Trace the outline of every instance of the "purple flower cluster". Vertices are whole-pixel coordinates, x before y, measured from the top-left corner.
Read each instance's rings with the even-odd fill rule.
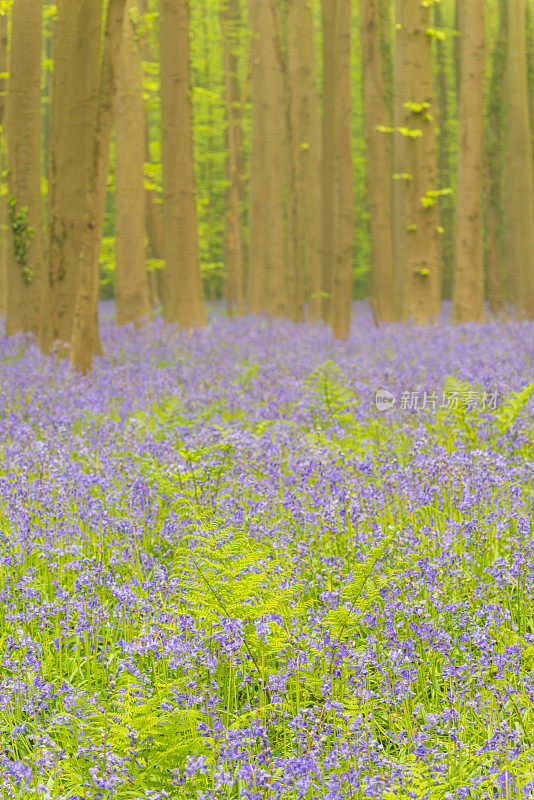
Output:
[[[218,800],[223,798],[276,799],[534,797],[534,542],[532,535],[534,468],[533,398],[505,416],[476,409],[466,414],[398,407],[383,414],[373,401],[379,387],[393,392],[441,390],[450,375],[480,391],[497,392],[503,402],[533,380],[534,324],[515,321],[451,327],[446,321],[423,330],[397,324],[374,328],[365,308],[357,308],[351,339],[335,343],[326,327],[247,318],[231,322],[214,313],[209,329],[187,335],[156,321],[141,330],[114,328],[104,309],[106,354],[87,377],[69,374],[67,364],[43,357],[24,336],[1,340],[0,381],[1,462],[0,467],[0,771],[3,797]],[[389,546],[360,586],[369,554],[385,537]]]

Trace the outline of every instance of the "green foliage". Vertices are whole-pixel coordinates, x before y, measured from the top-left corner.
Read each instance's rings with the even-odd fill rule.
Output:
[[[161,163],[146,162],[144,165],[144,188],[149,191],[154,191],[161,195],[162,188]]]
[[[51,3],[46,4],[48,5],[44,5],[43,12],[43,20],[45,21],[52,20],[56,18],[58,13],[58,8],[57,4]]]
[[[227,528],[221,531],[219,520],[214,520],[213,515],[195,511],[195,519],[202,524],[203,531],[200,538],[197,533],[186,533],[180,545],[174,551],[174,573],[181,578],[191,613],[204,621],[216,622],[221,615],[251,622],[271,613],[282,611],[282,615],[291,616],[288,604],[292,596],[283,590],[277,591],[275,577],[269,562],[274,556],[269,546],[257,544],[241,533]],[[191,509],[184,509],[184,519],[191,518]]]
[[[479,396],[476,388],[467,383],[450,376],[445,382],[443,389],[444,394],[452,398],[457,398],[457,402],[452,402],[437,411],[436,418],[436,429],[441,431],[447,429],[460,433],[469,445],[474,447],[478,441],[478,425],[480,417],[478,411],[461,400],[472,395]]]
[[[425,32],[427,36],[436,40],[443,41],[447,40],[447,33],[446,29],[429,27]]]
[[[305,386],[312,399],[311,407],[315,415],[316,423],[319,427],[328,426],[335,422],[342,425],[354,422],[354,415],[358,402],[350,383],[340,368],[333,361],[327,361],[311,373],[305,380]]]
[[[384,423],[384,419],[368,418],[363,421],[358,420],[360,403],[349,380],[340,368],[330,360],[311,372],[304,382],[309,401],[309,406],[312,417],[309,436],[311,445],[321,444],[342,454],[364,454],[368,456],[381,448],[391,435],[391,428]]]
[[[226,274],[226,269],[224,261],[220,261],[216,262],[201,262],[201,274],[205,284],[209,286],[216,297],[221,297],[223,293]]]
[[[426,209],[432,208],[435,204],[436,199],[442,196],[447,196],[453,194],[453,188],[447,187],[439,190],[428,190],[423,197],[420,198],[421,205]]]
[[[511,393],[503,399],[499,406],[486,408],[479,402],[484,393],[474,386],[450,376],[445,382],[443,393],[453,400],[438,410],[433,425],[439,440],[445,442],[449,448],[455,446],[451,436],[460,434],[468,446],[473,448],[485,446],[486,437],[481,434],[489,424],[496,435],[507,435],[512,429],[517,418],[525,409],[534,391],[534,381],[516,392]]]
[[[17,203],[14,196],[10,195],[8,199],[8,211],[13,240],[13,249],[15,258],[22,268],[21,272],[24,282],[28,284],[32,282],[34,275],[33,270],[27,266],[27,253],[31,245],[32,240],[35,233],[35,229],[29,225],[28,208],[25,206],[17,210]]]
[[[358,4],[352,3],[352,28],[354,44],[351,48],[351,90],[352,124],[351,137],[354,179],[355,185],[361,189],[355,192],[355,215],[354,240],[356,245],[353,251],[353,292],[355,297],[367,297],[369,292],[370,263],[372,259],[370,233],[370,221],[366,178],[367,170],[367,158],[363,126],[364,122],[363,97],[361,89],[362,64],[361,57],[359,15]],[[320,32],[320,4],[315,1],[313,5],[316,15],[316,30]],[[322,79],[322,55],[319,50],[317,83],[320,88]],[[321,38],[317,36],[319,45]]]
[[[203,0],[191,6],[191,40],[192,96],[194,119],[195,177],[196,181],[201,269],[204,284],[209,296],[222,296],[226,273],[224,244],[226,227],[227,175],[226,109],[219,6],[214,0]],[[246,64],[246,55],[240,44],[244,45],[246,41],[240,42],[241,34],[235,32],[236,46]]]
[[[341,588],[338,607],[327,612],[323,619],[324,623],[330,626],[340,644],[344,638],[349,638],[354,629],[358,626],[362,615],[376,604],[380,603],[381,597],[380,592],[387,584],[392,576],[392,572],[387,569],[375,574],[377,565],[383,559],[393,538],[385,536],[379,545],[369,550],[366,560],[362,563],[355,565],[352,570],[352,580]],[[332,662],[335,654],[334,650],[332,657]]]
[[[159,270],[165,269],[166,264],[164,260],[162,259],[148,258],[146,262],[146,268],[147,272],[155,272]]]
[[[430,104],[428,102],[418,103],[408,101],[403,103],[403,107],[408,109],[415,115],[421,114],[429,108],[430,108]]]
[[[100,285],[103,297],[113,297],[113,288],[116,265],[115,236],[104,236],[102,240],[100,259]]]
[[[490,567],[507,559],[519,540],[513,516],[497,537],[486,516],[517,509],[523,499],[513,492],[507,508],[501,505],[508,487],[494,487],[476,501],[478,517],[459,509],[459,484],[483,463],[479,454],[447,460],[437,469],[432,459],[414,460],[414,441],[421,442],[421,415],[378,417],[364,412],[348,377],[331,361],[307,376],[305,409],[311,408],[321,448],[309,447],[309,417],[296,421],[292,403],[277,419],[252,422],[248,413],[238,417],[225,391],[212,401],[170,395],[156,400],[117,398],[96,415],[88,411],[72,425],[71,440],[81,443],[70,455],[87,476],[101,470],[100,454],[84,443],[102,441],[100,425],[118,437],[117,450],[128,470],[111,468],[91,489],[105,522],[96,527],[72,497],[68,517],[80,529],[75,556],[81,575],[72,569],[73,552],[56,552],[51,566],[37,545],[13,551],[7,524],[3,523],[4,546],[15,558],[0,564],[2,585],[23,585],[19,605],[14,591],[0,631],[0,658],[8,680],[24,675],[25,650],[10,643],[24,632],[30,642],[41,636],[40,669],[50,689],[50,706],[38,720],[50,720],[50,751],[61,754],[60,763],[42,768],[42,782],[55,798],[98,794],[90,780],[119,772],[113,795],[118,800],[167,795],[182,800],[213,789],[213,775],[230,737],[261,724],[272,759],[267,768],[276,781],[276,760],[308,752],[310,744],[291,735],[296,721],[314,719],[326,743],[321,760],[341,737],[369,736],[380,759],[369,764],[369,775],[380,775],[386,758],[399,779],[383,797],[441,799],[485,772],[490,757],[480,751],[488,736],[488,724],[468,702],[458,706],[460,749],[445,730],[432,735],[437,747],[450,748],[450,773],[431,771],[431,765],[414,752],[429,715],[451,707],[452,687],[443,669],[453,664],[464,670],[461,698],[481,700],[517,730],[526,746],[502,764],[522,787],[526,783],[533,736],[528,693],[519,682],[534,666],[527,595],[520,594],[522,578],[497,587]],[[261,456],[235,459],[229,443],[243,427],[264,438],[272,423],[295,425],[293,442],[318,462],[343,465],[332,496],[335,520],[318,519],[308,528],[308,507],[273,495],[269,510],[253,511],[265,479],[273,480]],[[513,442],[513,427],[534,393],[534,382],[509,396],[492,415],[462,406],[436,410],[428,427],[431,445],[494,447],[497,434]],[[483,631],[484,665],[468,673],[477,658],[450,608],[475,609],[473,585],[484,599],[487,587],[492,606],[512,610],[510,622],[492,624],[485,614],[471,623]],[[16,715],[0,712],[0,734],[9,757],[41,758],[33,728],[9,738],[13,726],[30,717],[12,697]],[[147,522],[135,521],[135,535],[109,532],[108,520],[132,519],[131,501],[120,498],[124,481],[141,480],[151,503]],[[378,454],[381,479],[389,483],[392,458],[403,462],[408,480],[373,503],[377,469],[352,471],[353,457],[361,452],[368,464]],[[88,590],[102,616],[74,631],[66,626],[62,598],[69,594],[84,607]],[[227,494],[243,467],[258,473],[260,489],[238,483],[236,502],[247,510],[238,523],[228,515]],[[261,379],[262,366],[240,353],[235,364],[235,387],[245,392]],[[40,633],[24,615],[30,589],[40,600],[47,622]],[[308,472],[299,498],[316,497],[324,476]],[[396,639],[409,643],[410,658],[389,659],[392,629]],[[181,783],[172,779],[200,755],[206,768]],[[372,448],[373,431],[392,435],[397,447]],[[409,691],[387,692],[406,667],[410,673]],[[468,384],[449,377],[446,392],[479,392]],[[291,478],[293,462],[281,455],[276,464]],[[457,525],[460,532],[444,552],[444,535]],[[63,697],[76,697],[76,726]],[[220,481],[227,483],[220,509],[214,501]],[[241,792],[239,784],[220,795],[235,800]],[[436,636],[443,631],[448,639],[445,653]],[[352,504],[354,488],[366,502]],[[182,350],[171,355],[189,365]],[[271,538],[272,524],[283,532]],[[214,720],[222,726],[214,737]]]
[[[525,407],[534,390],[534,380],[519,391],[510,394],[495,415],[496,422],[498,431],[502,434],[508,432],[521,412]]]
[[[141,42],[151,31],[151,22],[154,17],[154,14],[140,14],[138,7],[128,8],[128,16],[132,23],[134,30],[134,35],[137,42]]]
[[[414,140],[422,137],[422,131],[419,129],[414,129],[403,126],[401,126],[394,129],[403,136],[410,139]]]

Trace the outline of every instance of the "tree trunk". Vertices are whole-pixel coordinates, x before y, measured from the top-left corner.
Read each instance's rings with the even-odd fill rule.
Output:
[[[393,121],[393,50],[392,41],[393,23],[392,14],[394,7],[390,0],[378,0],[378,38],[380,55],[381,77],[383,89],[383,99],[387,114],[386,120],[383,124],[391,125]],[[391,139],[387,139],[388,157],[392,163],[392,144]]]
[[[266,288],[267,282],[265,252],[268,233],[266,211],[265,176],[266,141],[264,100],[265,90],[265,69],[263,48],[260,39],[260,0],[250,0],[250,29],[252,101],[252,123],[250,165],[249,206],[249,264],[247,288],[247,300],[248,310],[254,313],[260,313],[266,310],[267,293]]]
[[[53,53],[54,57],[49,162],[48,223],[49,304],[51,323],[50,340],[70,344],[79,278],[79,261],[87,196],[90,180],[98,97],[102,5],[101,0],[62,0],[54,27]]]
[[[299,140],[297,110],[299,86],[298,49],[301,43],[298,30],[300,10],[294,0],[289,0],[285,7],[286,50],[283,65],[286,128],[287,132],[286,175],[287,197],[287,235],[286,250],[289,314],[291,319],[296,322],[303,320],[304,310],[304,269],[301,236],[302,229],[301,180],[298,148],[300,144]]]
[[[406,190],[405,182],[398,177],[393,177],[392,186],[394,276],[396,317],[401,318],[403,310],[404,278],[405,274],[406,252],[405,212]],[[393,81],[393,125],[397,128],[401,126],[403,122],[404,110],[402,105],[406,98],[406,93],[403,77],[403,39],[402,24],[403,0],[396,0],[395,7],[395,35]],[[396,133],[393,138],[393,170],[394,176],[399,176],[406,171],[406,138]]]
[[[337,26],[338,0],[322,0],[323,46],[323,66],[322,155],[322,225],[323,285],[324,289],[323,308],[323,319],[330,324],[332,317],[334,286],[334,278],[336,266],[335,253],[335,232],[337,215],[335,201],[336,184],[335,179],[337,69],[338,65],[337,40]]]
[[[99,352],[99,341],[97,312],[99,277],[99,260],[103,229],[109,160],[109,154],[114,114],[117,72],[122,36],[125,0],[109,0],[102,58],[96,128],[92,150],[91,174],[79,260],[79,281],[72,332],[70,359],[71,368],[85,373],[91,370],[93,355]]]
[[[157,191],[151,188],[145,188],[145,224],[149,247],[149,251],[153,259],[164,263],[162,206]],[[162,270],[149,271],[149,286],[151,294],[151,305],[156,306],[158,301],[162,301]],[[145,142],[145,163],[150,164],[152,159],[150,148],[150,116],[149,109],[145,107],[144,114]],[[147,35],[145,35],[139,43],[142,61],[154,63],[154,56]],[[138,0],[138,6],[141,14],[147,14],[147,0]]]
[[[527,59],[527,88],[529,104],[529,116],[531,135],[531,147],[534,148],[534,10],[532,0],[527,0],[526,9],[526,37]]]
[[[386,134],[377,130],[377,126],[389,125],[389,113],[385,102],[380,47],[378,0],[360,0],[360,9],[364,110],[364,128],[367,156],[367,177],[371,234],[374,295],[378,320],[391,321],[395,319],[395,305],[393,243],[391,219],[391,169]]]
[[[503,0],[499,0],[499,17],[497,37],[493,47],[491,71],[486,119],[486,153],[485,164],[487,195],[486,215],[488,295],[490,309],[493,315],[497,315],[502,309],[504,302],[503,265],[503,198],[502,194],[503,166],[504,112],[503,108],[504,100],[503,92],[506,61],[506,31],[507,27],[506,8]]]
[[[459,106],[460,95],[461,91],[461,61],[460,38],[459,11],[459,0],[453,0],[454,8],[454,30],[456,34],[453,37],[453,50],[454,70],[457,105]]]
[[[406,139],[406,167],[402,172],[410,176],[406,190],[405,233],[406,250],[404,280],[404,318],[413,320],[418,324],[423,324],[440,314],[440,290],[437,192],[437,160],[431,39],[426,33],[430,26],[430,8],[417,0],[402,0],[402,17],[403,83],[405,94],[402,104],[404,111],[404,132],[394,134]]]
[[[47,63],[46,68],[43,67],[42,82],[42,96],[41,100],[42,114],[42,154],[41,158],[43,166],[43,176],[48,181],[48,170],[49,166],[48,159],[50,147],[50,125],[51,101],[53,82],[53,70],[52,66],[55,19],[51,16],[45,23],[43,30],[43,39],[44,49],[43,56]]]
[[[461,91],[459,109],[459,140],[457,170],[457,208],[453,293],[453,321],[460,323],[471,321],[481,322],[484,317],[484,276],[481,209],[484,91],[485,21],[485,0],[458,0],[459,6],[461,65]]]
[[[240,97],[238,73],[239,62],[236,52],[236,45],[238,40],[239,6],[238,0],[230,0],[229,4],[223,4],[220,11],[220,20],[223,49],[227,127],[227,176],[229,183],[227,198],[226,248],[228,264],[228,282],[227,295],[230,314],[235,304],[238,315],[244,312],[244,262],[241,213],[240,206],[241,195],[240,154],[242,143],[242,135],[240,115],[238,107]]]
[[[272,316],[284,316],[287,311],[287,297],[284,255],[284,150],[286,135],[285,130],[283,80],[275,5],[268,0],[252,0],[250,7],[253,111],[250,174],[250,234],[249,257],[249,309],[255,313],[265,311]]]
[[[340,339],[348,338],[350,331],[352,300],[352,272],[354,229],[354,183],[351,143],[351,0],[337,0],[336,27],[336,98],[335,105],[336,117],[335,156],[335,206],[336,210],[335,231],[335,271],[332,316],[332,325],[334,337]]]
[[[299,167],[298,141],[296,111],[298,74],[295,76],[296,62],[295,44],[299,48],[300,42],[295,42],[295,28],[298,21],[298,10],[295,14],[295,0],[289,0],[285,8],[286,14],[285,24],[286,28],[286,51],[283,66],[286,129],[287,135],[287,150],[285,156],[287,199],[287,235],[285,255],[287,266],[287,281],[289,316],[295,322],[303,321],[304,309],[303,283],[304,279],[302,246],[301,242],[302,212],[300,200],[301,194],[301,178]]]
[[[439,124],[438,145],[438,180],[440,188],[452,187],[452,179],[450,162],[451,152],[451,137],[449,113],[449,72],[447,60],[448,41],[436,40],[437,92],[438,120]],[[441,200],[439,207],[440,226],[443,230],[440,236],[440,250],[442,277],[442,286],[443,296],[449,299],[452,295],[452,279],[454,248],[454,205],[452,196],[444,196]],[[440,3],[435,3],[433,7],[436,28],[441,29],[445,26]]]
[[[288,10],[288,79],[292,160],[295,172],[294,195],[295,210],[294,215],[296,226],[291,233],[294,237],[297,272],[306,291],[308,316],[314,322],[322,318],[322,296],[321,207],[321,135],[319,101],[317,86],[314,24],[311,6],[304,0],[290,0]]]
[[[525,19],[526,13],[525,0],[508,0],[508,41],[505,80],[505,128],[504,189],[505,193],[504,210],[505,249],[511,298],[528,318],[534,317],[534,271],[531,266],[534,249],[534,208],[531,137],[528,105]]]
[[[9,217],[10,221],[6,334],[11,335],[25,330],[40,338],[42,327],[42,299],[45,277],[43,250],[43,226],[41,192],[41,121],[40,117],[41,81],[42,7],[40,0],[17,0],[12,9],[10,74],[6,116],[9,151]]]
[[[126,7],[125,11],[119,64],[116,118],[116,173],[115,218],[116,253],[115,290],[116,318],[119,325],[131,322],[136,323],[148,320],[151,314],[145,258],[145,195],[144,191],[145,127],[145,112],[142,91],[142,63],[133,23]]]
[[[287,132],[285,123],[283,78],[277,12],[278,7],[269,0],[258,0],[260,4],[260,41],[263,46],[265,74],[264,88],[265,142],[265,163],[263,169],[266,189],[268,233],[265,252],[267,284],[267,312],[271,317],[285,317],[288,311],[288,290],[285,267],[285,256],[284,151],[287,144]]]
[[[193,164],[192,111],[190,76],[189,17],[187,0],[159,0],[162,121],[163,220],[166,269],[162,277],[164,300],[164,315],[166,323],[176,323],[188,329],[203,327],[206,323],[202,283],[200,273],[197,213],[195,199]]]
[[[8,230],[7,197],[0,193],[0,316],[4,316],[7,309],[7,265],[9,253],[8,240]],[[0,74],[6,75],[8,69],[8,25],[7,14],[1,14],[0,19]],[[4,125],[6,105],[5,100],[8,82],[5,77],[0,77],[0,128]],[[4,137],[0,136],[0,173],[7,169],[7,164]]]

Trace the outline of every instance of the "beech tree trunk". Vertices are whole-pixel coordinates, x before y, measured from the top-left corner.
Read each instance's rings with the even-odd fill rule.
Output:
[[[534,271],[532,267],[534,248],[534,208],[531,137],[527,86],[526,39],[525,23],[526,15],[525,0],[508,0],[508,39],[505,81],[504,213],[505,249],[511,299],[528,318],[534,317]]]
[[[41,97],[42,117],[42,152],[41,159],[43,167],[43,174],[46,180],[48,180],[49,157],[50,143],[50,125],[51,101],[53,82],[53,47],[55,23],[55,17],[45,19],[42,32],[44,49],[43,55],[47,65],[42,65],[42,93]]]
[[[238,105],[240,98],[238,71],[239,64],[236,49],[238,40],[239,6],[238,0],[230,0],[222,5],[220,13],[224,65],[228,155],[227,160],[227,173],[229,184],[227,195],[226,251],[228,264],[227,299],[230,315],[235,304],[238,315],[244,312],[244,259],[240,203],[242,194],[240,168],[240,153],[242,145],[242,135],[240,114]]]
[[[7,264],[9,251],[8,244],[8,230],[7,197],[0,193],[0,315],[4,316],[7,309]],[[0,19],[0,73],[5,74],[8,70],[8,33],[7,14],[1,14]],[[7,88],[7,81],[5,77],[0,77],[0,125],[3,129],[5,118],[5,99]],[[0,140],[0,172],[3,173],[6,168],[6,155],[3,134]]]
[[[263,62],[265,69],[264,94],[265,148],[265,162],[262,169],[266,196],[268,233],[265,252],[266,263],[265,268],[267,279],[267,313],[273,317],[285,317],[288,311],[288,290],[285,265],[285,246],[284,159],[287,142],[287,133],[284,110],[284,93],[277,10],[278,6],[269,0],[257,0],[260,4],[260,39],[264,55]]]
[[[265,252],[268,233],[267,226],[265,184],[264,174],[266,153],[265,111],[264,104],[265,88],[265,58],[260,37],[260,0],[251,0],[249,5],[251,80],[252,104],[252,122],[250,164],[249,205],[249,249],[247,291],[247,304],[249,312],[260,313],[266,310],[266,286],[267,282]]]
[[[286,142],[283,78],[278,36],[277,7],[268,0],[252,0],[250,7],[253,111],[251,153],[249,277],[249,309],[256,313],[265,311],[271,316],[285,316],[288,307],[284,252],[285,241],[284,206],[284,149]]]
[[[41,112],[40,108],[41,92],[40,85],[41,81],[42,7],[41,0],[17,0],[12,9],[10,73],[6,123],[9,149],[9,244],[6,334],[11,335],[21,331],[30,332],[40,338],[42,327],[42,299],[45,277],[43,250],[43,227],[41,193]]]
[[[188,329],[203,327],[206,323],[203,293],[199,262],[198,228],[193,168],[192,111],[190,79],[189,16],[187,0],[159,0],[160,21],[159,25],[160,43],[162,120],[163,225],[166,268],[162,276],[164,318],[167,323],[176,323]]]
[[[301,177],[299,169],[297,147],[297,121],[295,117],[296,88],[295,73],[296,59],[295,46],[300,46],[295,41],[295,26],[297,21],[295,13],[295,3],[290,1],[285,7],[286,49],[283,66],[285,105],[285,115],[287,138],[287,149],[285,155],[285,179],[287,190],[287,235],[285,253],[285,260],[287,264],[287,281],[289,316],[295,322],[303,321],[304,310],[304,280],[301,239],[302,213],[300,200],[301,192]]]
[[[450,125],[449,102],[449,72],[447,58],[449,40],[444,41],[436,39],[436,59],[437,73],[436,78],[439,131],[438,140],[438,179],[440,188],[452,187],[452,179],[450,162],[452,145]],[[440,238],[440,248],[443,296],[449,299],[452,295],[452,278],[454,254],[454,198],[450,196],[443,196],[439,205],[439,213],[440,225],[443,229]],[[444,23],[440,2],[433,5],[435,25],[437,29],[443,29]]]
[[[157,191],[151,188],[145,188],[145,225],[148,238],[148,249],[152,258],[157,261],[164,262],[162,206]],[[151,296],[151,306],[157,305],[158,301],[162,301],[162,271],[158,269],[149,272],[148,277]],[[150,164],[152,160],[150,149],[150,112],[145,106],[144,113],[145,143],[145,163]],[[154,63],[155,59],[147,35],[145,35],[139,43],[142,62]],[[138,6],[141,14],[147,14],[147,0],[138,0]]]
[[[401,171],[410,176],[406,181],[405,233],[404,318],[413,320],[418,324],[424,324],[438,315],[440,308],[440,288],[438,222],[438,199],[434,194],[437,190],[437,158],[431,39],[425,32],[430,28],[430,7],[417,0],[402,0],[402,83],[405,93],[403,102],[405,134],[395,133],[406,140],[406,168]]]
[[[338,44],[337,35],[338,0],[322,0],[323,46],[323,88],[322,133],[323,150],[322,155],[322,219],[323,291],[323,317],[326,322],[331,323],[334,297],[334,277],[336,268],[335,239],[337,209],[336,204],[336,186],[335,175],[337,135],[336,114],[338,57],[337,48]]]
[[[460,29],[461,89],[459,108],[459,140],[457,170],[456,230],[453,291],[453,321],[460,323],[471,321],[481,322],[484,317],[484,276],[481,208],[484,94],[485,18],[485,0],[458,0]]]
[[[335,271],[332,316],[332,326],[335,339],[348,338],[350,331],[352,300],[352,272],[354,225],[354,184],[351,141],[351,0],[337,0],[336,23],[336,55],[337,59],[336,78],[335,123],[336,127],[335,144],[335,207],[336,211],[335,232]]]
[[[50,329],[50,339],[65,344],[70,343],[79,279],[79,260],[93,154],[98,96],[102,7],[101,0],[62,0],[55,23],[53,48],[54,66],[51,105],[48,199],[48,252]]]
[[[503,92],[506,61],[506,33],[507,25],[506,10],[503,0],[499,0],[499,17],[497,37],[493,46],[490,81],[487,108],[485,169],[486,173],[487,200],[486,209],[488,297],[491,313],[496,316],[501,310],[504,302],[503,257],[503,159],[502,155],[504,142],[504,96]]]
[[[100,349],[97,311],[99,279],[99,261],[103,229],[110,147],[114,113],[117,73],[122,36],[125,0],[109,0],[102,58],[96,127],[92,151],[91,173],[79,260],[79,281],[72,332],[70,358],[71,368],[86,373],[91,369],[93,357]]]
[[[393,22],[393,16],[396,5],[389,0],[378,0],[378,34],[380,54],[381,75],[382,79],[384,101],[387,113],[386,124],[391,125],[393,120],[393,49],[392,36],[394,27]],[[388,139],[388,149],[390,161],[392,159],[392,152],[391,139]]]
[[[145,266],[145,195],[144,191],[145,127],[145,112],[142,91],[142,63],[133,23],[126,7],[124,17],[122,40],[119,62],[116,119],[116,178],[115,211],[116,256],[115,291],[116,317],[119,325],[131,322],[138,323],[148,320],[151,313],[147,274]]]
[[[460,68],[461,57],[460,50],[460,40],[459,17],[459,4],[458,0],[453,0],[454,8],[454,30],[456,34],[453,37],[453,50],[454,70],[457,104],[458,106],[461,91]]]
[[[319,102],[316,75],[315,35],[312,8],[305,0],[290,0],[288,8],[288,81],[290,108],[290,122],[292,157],[295,174],[294,196],[296,227],[292,233],[295,238],[294,252],[297,264],[297,271],[306,294],[308,316],[311,321],[322,319],[321,184],[321,128]]]
[[[406,229],[405,214],[406,192],[405,182],[400,177],[406,170],[406,138],[395,132],[393,139],[393,172],[394,176],[392,185],[393,199],[392,205],[393,211],[393,243],[394,265],[395,305],[396,316],[399,320],[403,316],[405,267],[406,259]],[[395,0],[395,29],[393,83],[393,125],[397,128],[403,124],[404,114],[403,102],[406,98],[406,91],[404,83],[403,58],[403,34],[402,29],[403,7],[403,0]]]
[[[214,133],[213,112],[212,73],[210,58],[211,43],[210,38],[210,27],[208,23],[208,11],[207,7],[209,0],[197,0],[197,7],[200,6],[200,21],[202,33],[203,52],[202,75],[202,88],[207,92],[205,100],[206,116],[204,128],[208,153],[213,153],[214,147],[213,131]],[[213,225],[214,217],[213,211],[214,189],[214,173],[212,159],[208,157],[201,165],[201,180],[204,191],[205,206],[203,211],[205,236],[204,246],[206,259],[208,264],[212,264],[216,261],[214,252],[215,238]]]
[[[380,48],[379,17],[379,0],[360,0],[360,14],[363,78],[364,128],[367,156],[367,176],[372,252],[373,290],[378,319],[385,321],[395,320],[395,302],[393,244],[391,217],[391,177],[392,167],[389,156],[386,135],[376,127],[389,125],[389,114],[385,101]]]
[[[532,0],[527,0],[526,5],[526,43],[527,65],[527,88],[529,104],[529,116],[531,135],[531,145],[534,150],[534,5]]]

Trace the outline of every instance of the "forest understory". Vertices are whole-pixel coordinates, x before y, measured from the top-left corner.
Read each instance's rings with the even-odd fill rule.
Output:
[[[284,800],[527,798],[534,796],[533,432],[534,323],[513,321],[453,326],[444,321],[423,329],[401,323],[374,327],[367,307],[356,306],[350,338],[337,342],[325,324],[296,324],[251,315],[232,322],[213,310],[207,328],[188,335],[157,320],[140,329],[114,327],[110,308],[103,304],[100,318],[105,352],[86,377],[70,371],[67,362],[46,356],[23,334],[2,339],[0,365],[1,468],[0,777],[3,797],[57,800],[215,799]]]

